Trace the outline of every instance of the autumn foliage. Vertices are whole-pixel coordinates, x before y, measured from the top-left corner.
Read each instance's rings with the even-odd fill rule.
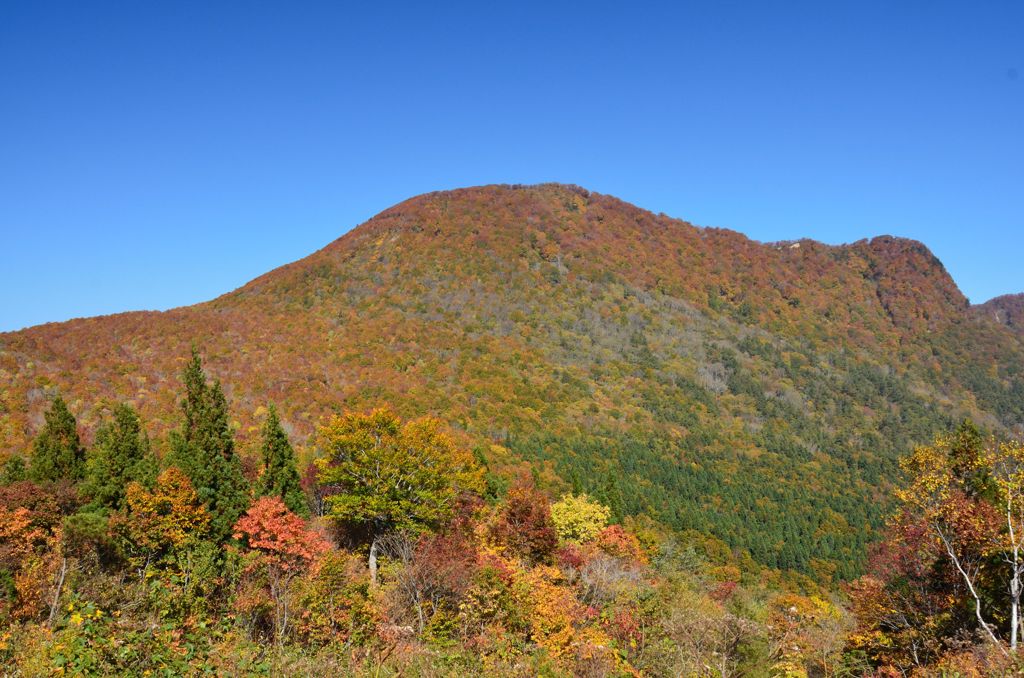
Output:
[[[243,539],[249,548],[260,552],[262,558],[269,566],[289,572],[298,572],[309,568],[312,563],[329,548],[328,542],[319,534],[309,529],[307,522],[292,512],[276,497],[260,497],[235,524],[235,539]]]
[[[984,441],[972,424],[966,423],[951,434],[938,437],[932,445],[921,446],[903,461],[908,483],[896,493],[901,506],[890,522],[890,535],[875,551],[869,573],[847,587],[858,626],[848,639],[851,647],[863,651],[876,665],[895,671],[951,670],[955,666],[987,667],[994,672],[1007,670],[1016,659],[1020,633],[1020,601],[1024,568],[1021,555],[1024,515],[1024,450],[1018,442]]]
[[[184,426],[177,374],[189,363],[189,346],[202,346],[210,373],[209,406],[219,377],[230,408],[217,431],[231,428],[253,471],[264,465],[253,457],[272,401],[305,468],[310,438],[325,419],[346,409],[363,413],[386,405],[402,418],[439,417],[495,467],[528,463],[559,479],[558,492],[586,493],[610,508],[616,518],[643,513],[675,530],[706,533],[768,567],[799,572],[820,581],[858,575],[888,511],[885,501],[898,457],[965,414],[1005,431],[1024,421],[1021,334],[1008,323],[1012,303],[972,310],[940,262],[921,243],[884,236],[836,247],[814,242],[758,243],[730,230],[700,227],[571,185],[491,186],[426,194],[393,206],[320,251],[208,303],[161,313],[133,313],[46,325],[0,336],[0,462],[28,456],[57,394],[77,419],[82,443],[89,443],[115,401],[135,407],[159,454],[171,432],[209,437],[215,429]],[[245,507],[227,446],[196,468],[183,468],[208,508],[216,532],[225,537]],[[76,474],[80,449],[45,443],[55,464]],[[281,482],[271,474],[264,479],[300,514],[292,477]],[[217,488],[202,473],[222,465]],[[211,490],[225,506],[209,505]]]
[[[72,321],[0,335],[0,663],[25,676],[54,671],[85,675],[752,675],[1007,675],[1016,670],[1022,558],[1021,446],[959,431],[922,446],[954,419],[970,414],[1000,436],[1024,422],[1023,342],[1008,301],[972,310],[938,260],[919,243],[885,236],[835,248],[814,242],[759,244],[727,230],[698,228],[573,186],[491,187],[422,195],[386,211],[323,250],[207,304],[171,311]]]

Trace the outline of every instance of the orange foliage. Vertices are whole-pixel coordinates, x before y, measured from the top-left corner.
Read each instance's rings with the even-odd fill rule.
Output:
[[[32,512],[22,506],[11,511],[0,506],[0,565],[13,572],[15,599],[9,602],[9,612],[14,619],[29,619],[37,616],[48,602],[46,598],[54,582],[54,576],[60,564],[60,531],[50,532],[33,524]]]
[[[608,554],[637,563],[646,564],[648,559],[637,537],[619,525],[611,525],[602,530],[596,541],[598,548]]]
[[[307,569],[315,560],[329,549],[329,544],[321,535],[309,529],[307,521],[288,510],[279,497],[260,497],[235,524],[235,539],[244,539],[250,548],[259,551],[268,565],[285,571],[294,572]]]
[[[175,467],[170,467],[160,474],[152,491],[135,482],[129,484],[126,490],[125,511],[111,518],[111,530],[122,535],[127,549],[139,564],[152,562],[157,557],[198,542],[202,538],[209,523],[209,516],[186,475]]]

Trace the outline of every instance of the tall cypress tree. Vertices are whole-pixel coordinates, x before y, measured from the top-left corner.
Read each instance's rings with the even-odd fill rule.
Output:
[[[198,352],[194,347],[191,360],[183,374],[185,396],[182,401],[182,423],[180,429],[171,433],[171,463],[187,475],[211,516],[211,534],[219,541],[225,540],[230,536],[234,523],[248,505],[248,486],[234,448],[234,438],[230,428],[226,399],[219,382],[208,384]]]
[[[58,481],[64,479],[78,481],[83,477],[85,452],[79,438],[76,420],[61,397],[57,394],[45,416],[45,425],[34,442],[30,466],[30,477],[37,481]]]
[[[104,507],[116,510],[122,507],[127,483],[134,481],[149,486],[156,477],[156,463],[150,449],[150,442],[135,411],[128,404],[120,404],[114,409],[112,418],[97,430],[95,442],[86,455],[86,465],[83,489],[94,507]]]
[[[268,415],[263,427],[261,449],[263,465],[263,472],[259,479],[257,492],[258,496],[272,496],[280,498],[290,510],[307,518],[309,514],[308,505],[300,484],[300,478],[297,470],[294,451],[281,425],[274,405],[270,405]]]

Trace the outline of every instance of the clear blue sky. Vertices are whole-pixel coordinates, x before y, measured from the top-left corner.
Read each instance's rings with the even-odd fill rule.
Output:
[[[807,237],[835,243],[886,233],[922,239],[938,255],[973,302],[1024,289],[1024,2],[894,2],[508,3],[180,2],[11,2],[0,3],[0,330],[79,316],[189,304],[217,296],[278,265],[303,257],[393,203],[424,191],[490,183],[569,182],[700,224],[730,227],[763,241]]]

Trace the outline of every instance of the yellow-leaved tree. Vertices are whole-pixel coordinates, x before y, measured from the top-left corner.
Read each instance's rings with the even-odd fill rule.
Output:
[[[909,476],[909,484],[896,494],[903,507],[925,523],[944,550],[949,564],[953,567],[972,598],[975,617],[979,627],[996,646],[1004,648],[997,635],[997,625],[986,620],[986,616],[1009,618],[1009,650],[1017,651],[1020,632],[1020,601],[1024,576],[1024,445],[1017,441],[964,445],[962,429],[952,436],[939,437],[932,445],[919,447],[901,464]]]
[[[441,525],[451,516],[457,497],[463,492],[479,493],[483,488],[483,474],[470,452],[457,445],[436,419],[424,418],[403,422],[388,409],[378,409],[368,414],[348,413],[333,418],[319,430],[319,444],[325,456],[317,461],[320,482],[329,489],[327,516],[340,526],[365,536],[370,545],[369,564],[372,585],[377,582],[377,558],[381,537],[396,531],[421,532]]]
[[[566,494],[556,503],[551,506],[551,517],[559,537],[564,541],[576,543],[582,543],[593,541],[607,525],[611,512],[610,508],[595,501],[585,494],[578,495]]]

